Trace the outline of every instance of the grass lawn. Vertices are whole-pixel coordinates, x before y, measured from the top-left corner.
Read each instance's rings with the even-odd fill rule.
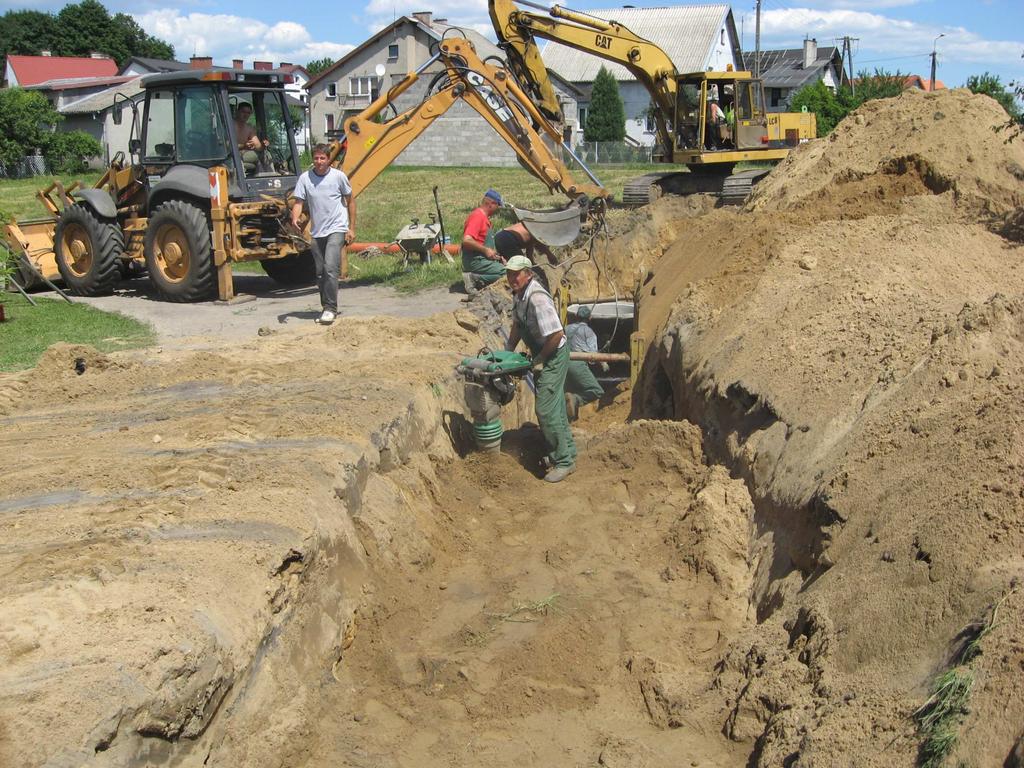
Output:
[[[0,371],[19,370],[33,366],[46,348],[56,342],[88,344],[103,352],[147,346],[155,341],[155,333],[151,326],[117,313],[104,312],[82,304],[69,304],[63,300],[35,298],[39,306],[33,307],[20,295],[0,292],[0,300],[5,306],[6,322],[0,323]]]
[[[416,167],[395,166],[387,169],[367,187],[357,200],[356,239],[361,242],[390,243],[401,229],[415,219],[427,224],[436,211],[432,189],[437,186],[445,232],[453,242],[459,242],[465,219],[490,186],[499,190],[508,202],[525,209],[546,209],[563,207],[568,201],[562,195],[552,196],[543,184],[519,167],[506,168]],[[401,256],[384,255],[366,259],[350,256],[350,276],[359,283],[392,285],[400,290],[410,292],[461,281],[461,269],[456,255],[456,266],[448,265],[443,258],[424,268],[415,263],[407,270],[402,269]],[[48,177],[21,180],[0,180],[0,208],[19,218],[41,217],[44,210],[35,198],[36,190],[48,184]],[[596,166],[592,169],[605,187],[611,191],[614,199],[621,199],[623,186],[629,179],[666,166],[638,165]],[[245,273],[262,273],[262,266],[255,262],[235,264],[233,270]],[[94,173],[61,179],[68,186],[77,177],[90,187],[101,175]],[[497,228],[512,223],[511,213],[503,211],[495,221]],[[580,184],[587,181],[583,173],[573,171],[574,177]]]

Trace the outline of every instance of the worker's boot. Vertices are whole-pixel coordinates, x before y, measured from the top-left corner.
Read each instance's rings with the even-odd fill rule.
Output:
[[[557,466],[550,470],[545,476],[545,481],[552,483],[560,482],[571,474],[575,472],[576,468],[574,464],[567,466]]]
[[[579,402],[575,395],[567,392],[565,394],[566,412],[568,421],[573,422],[578,419],[579,407]]]

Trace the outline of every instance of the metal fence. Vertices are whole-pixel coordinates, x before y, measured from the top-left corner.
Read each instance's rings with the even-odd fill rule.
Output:
[[[0,178],[4,178],[13,179],[47,175],[50,173],[47,162],[42,155],[29,155],[12,164],[6,164],[0,161]]]
[[[624,142],[580,142],[574,149],[575,154],[586,164],[643,164],[652,162],[653,146],[639,146],[628,144]]]

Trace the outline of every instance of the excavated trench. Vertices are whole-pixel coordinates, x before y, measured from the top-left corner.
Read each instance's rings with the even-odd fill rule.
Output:
[[[757,405],[755,396],[736,390],[703,414],[704,434],[688,420],[642,420],[588,430],[588,413],[579,425],[580,461],[577,475],[556,487],[542,484],[536,474],[541,435],[526,421],[531,405],[526,397],[505,408],[507,430],[500,455],[474,452],[458,391],[419,404],[407,414],[415,427],[397,421],[380,444],[380,463],[365,466],[346,480],[337,511],[352,518],[364,565],[345,574],[345,583],[361,577],[358,606],[330,669],[295,669],[308,703],[277,758],[285,765],[493,765],[552,764],[646,765],[739,765],[751,760],[771,716],[743,702],[742,636],[759,622],[766,621],[796,587],[814,575],[828,539],[828,509],[791,509],[752,500],[747,486],[756,471],[730,456],[720,434],[769,429],[777,418]],[[305,586],[320,611],[331,613],[327,595],[341,571],[329,568]],[[653,389],[668,387],[681,410],[699,398],[681,382],[654,382]],[[641,395],[632,406],[641,414],[649,407]],[[629,410],[623,402],[613,406],[624,420]]]

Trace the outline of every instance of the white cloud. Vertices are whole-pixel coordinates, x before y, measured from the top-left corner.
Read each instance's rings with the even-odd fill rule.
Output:
[[[838,9],[795,8],[769,11],[762,14],[762,47],[797,47],[805,36],[816,37],[820,45],[839,44],[837,40],[846,35],[859,39],[855,49],[854,64],[859,70],[858,59],[868,64],[876,63],[888,69],[924,73],[929,63],[928,57],[939,34],[943,35],[936,45],[941,70],[953,74],[952,82],[963,82],[967,70],[987,69],[1005,75],[1004,80],[1024,74],[1024,64],[1020,58],[1024,48],[1024,41],[1004,40],[989,40],[965,28],[918,22],[860,10]]]
[[[312,34],[303,26],[294,22],[284,21],[270,25],[252,18],[226,14],[182,13],[173,9],[163,9],[138,15],[136,20],[148,33],[171,43],[179,60],[185,60],[192,55],[211,56],[216,64],[227,65],[234,58],[243,59],[248,67],[255,60],[303,64],[322,57],[340,58],[353,49],[354,45],[314,40]]]

